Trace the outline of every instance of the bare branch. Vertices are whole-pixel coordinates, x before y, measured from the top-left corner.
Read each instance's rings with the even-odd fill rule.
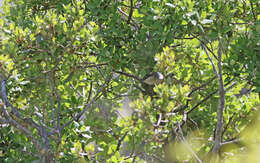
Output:
[[[236,113],[234,112],[231,117],[230,116],[226,125],[223,130],[222,135],[223,138],[224,133],[227,131],[228,127],[232,121]]]
[[[138,23],[132,18],[130,22],[129,23],[130,25],[138,31],[140,28],[138,25]],[[124,17],[123,16],[122,18],[127,21],[127,19],[125,17],[129,17],[130,16],[126,14],[122,9],[118,7],[117,10],[118,8],[118,10]]]
[[[8,106],[11,107],[12,113],[19,118],[21,118],[21,115],[18,110],[13,107],[13,106],[8,100],[6,93],[6,80],[4,79],[2,79],[1,84],[1,92],[4,104],[8,107]]]
[[[198,37],[200,35],[195,36],[194,34],[191,34],[192,36],[197,38],[201,43],[202,44],[204,49],[206,49],[213,55],[216,60],[217,58],[217,57],[215,53],[208,47],[206,42]],[[208,40],[205,41],[210,42]],[[205,39],[205,38],[204,37],[204,39]]]
[[[191,108],[187,113],[188,115],[190,113],[200,105],[206,101],[212,96],[218,92],[220,90],[215,90],[217,91],[214,91],[207,96],[202,100],[199,102],[193,107],[192,106],[192,110]],[[237,84],[237,82],[233,82],[231,85],[224,89],[225,91],[225,92],[233,87]],[[225,86],[231,83],[233,81],[231,80],[226,84],[225,85]]]
[[[155,126],[155,127],[159,127],[161,123],[162,117],[162,113],[160,113],[159,116],[158,120]]]
[[[128,73],[121,71],[113,71],[119,74],[125,75],[125,76],[133,78],[137,80],[142,83],[143,83],[142,79],[138,78],[138,77]]]
[[[100,68],[100,67],[97,66],[96,68],[101,76],[103,77],[104,80],[105,78],[105,77]]]
[[[200,105],[206,101],[212,96],[218,92],[218,90],[215,91],[211,93],[202,100],[199,102],[193,107],[192,106],[192,110],[191,108],[187,113],[188,115],[190,113]]]
[[[216,77],[218,77],[218,73],[215,65],[213,61],[208,53],[207,48],[206,50],[205,45],[203,45],[203,47],[207,55],[209,60],[210,60],[212,66],[215,73]]]
[[[123,141],[128,133],[128,131],[126,132],[125,133],[118,141],[118,142],[117,146],[116,151],[119,151],[121,145]]]
[[[247,147],[247,144],[240,139],[238,138],[234,138],[234,139],[226,141],[222,143],[221,144],[220,151],[221,153],[226,152],[227,152],[241,148],[246,147]]]
[[[130,10],[127,22],[129,24],[132,18],[133,10],[133,0],[130,0]]]
[[[161,163],[165,163],[166,162],[159,157],[154,154],[151,154],[153,155],[149,155]]]
[[[34,144],[40,152],[43,152],[44,156],[46,151],[47,153],[50,148],[48,138],[48,134],[44,127],[39,125],[30,118],[23,118],[18,111],[19,110],[16,110],[8,100],[7,98],[5,86],[5,79],[2,79],[1,84],[1,91],[2,97],[4,101],[5,105],[2,106],[2,109],[7,122],[17,128],[25,134]],[[34,137],[30,131],[20,124],[14,119],[10,116],[6,108],[6,107],[10,106],[14,115],[17,117],[19,118],[17,119],[27,124],[30,124],[30,126],[36,128],[39,133],[39,134],[44,140],[44,146],[42,146],[38,140]]]
[[[252,0],[250,0],[250,5],[253,15],[255,22],[257,21],[257,17],[255,12]]]
[[[21,131],[33,142],[37,149],[41,152],[46,152],[42,149],[44,149],[42,145],[41,145],[39,141],[37,141],[35,137],[31,134],[31,132],[24,127],[14,120],[12,118],[9,114],[7,110],[6,111],[6,106],[2,106],[2,109],[8,123],[17,128]]]
[[[188,117],[187,116],[187,120],[190,121],[199,131],[199,127],[197,123],[192,119]]]
[[[109,63],[104,63],[96,64],[92,63],[82,62],[83,63],[78,63],[80,64],[76,66],[79,68],[84,68],[97,67],[107,66],[108,64]]]
[[[236,143],[241,143],[241,139],[235,139],[227,141],[226,141],[220,144],[223,146],[224,145]]]
[[[219,85],[219,95],[220,95],[218,108],[217,113],[217,120],[215,136],[214,145],[212,149],[213,152],[218,154],[221,146],[222,139],[223,121],[223,112],[225,105],[225,92],[223,80],[222,73],[222,43],[220,39],[219,38],[218,56],[218,75]]]
[[[191,97],[192,94],[198,90],[199,90],[204,87],[210,84],[213,80],[217,78],[215,75],[213,78],[212,78],[207,82],[198,87],[194,88],[188,95],[188,97]]]
[[[183,110],[187,108],[189,104],[190,100],[191,102],[190,96],[191,98],[192,94],[198,90],[199,90],[204,87],[208,85],[215,79],[216,79],[216,76],[215,76],[212,78],[207,82],[198,87],[194,88],[188,95],[188,98],[185,105],[179,108],[174,110],[173,112],[175,113]],[[191,112],[189,110],[189,112],[187,114]],[[199,103],[198,107],[200,105]]]
[[[23,152],[23,153],[33,157],[40,158],[41,158],[41,155],[39,154],[33,153],[29,151],[26,151],[26,149],[20,151]]]
[[[90,85],[89,92],[87,100],[87,104],[89,102],[92,94],[93,82],[91,81]]]

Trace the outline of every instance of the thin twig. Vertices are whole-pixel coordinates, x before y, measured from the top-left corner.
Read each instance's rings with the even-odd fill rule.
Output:
[[[104,80],[105,78],[105,77],[100,68],[100,67],[97,66],[96,68],[101,76],[103,77]]]
[[[117,145],[116,151],[119,151],[121,145],[125,138],[128,133],[128,131],[126,131],[124,135],[118,140],[118,144]]]
[[[125,76],[133,78],[137,80],[142,83],[143,83],[142,79],[141,79],[134,75],[121,71],[113,71],[119,74],[125,75]]]
[[[227,123],[223,130],[222,135],[223,138],[224,133],[227,131],[228,127],[232,121],[236,113],[234,112],[230,118],[229,118]]]
[[[203,40],[198,37],[200,35],[194,36],[196,35],[192,34],[191,35],[199,40],[204,47],[205,48],[213,55],[216,60],[217,58],[217,57],[215,53],[211,50]],[[208,40],[207,42],[209,42]],[[205,38],[204,37],[204,39],[205,39]]]
[[[139,27],[137,22],[132,18],[130,22],[129,23],[132,27],[136,29],[137,31],[140,30],[140,27]],[[128,17],[130,16],[126,14],[122,9],[118,7],[119,8],[117,8],[120,13],[124,15],[122,16],[126,16],[124,17],[122,18],[127,21],[128,20],[124,18],[127,17]]]
[[[221,145],[224,145],[236,143],[240,143],[241,141],[241,139],[236,139],[235,137],[235,139],[228,141],[222,142]]]
[[[216,76],[215,76],[212,78],[207,82],[198,87],[194,88],[188,95],[187,98],[188,96],[188,98],[185,105],[180,107],[180,108],[173,110],[173,113],[175,113],[183,110],[187,108],[189,104],[190,100],[191,102],[190,96],[191,98],[192,94],[198,90],[199,90],[204,87],[211,83],[215,78],[216,80]]]
[[[151,156],[155,159],[161,163],[165,163],[166,162],[159,157],[153,154],[151,155],[149,156]]]
[[[158,120],[155,127],[158,127],[161,123],[162,117],[162,113],[160,113],[159,116]]]
[[[133,0],[130,0],[130,10],[127,22],[129,24],[132,18],[133,10]]]
[[[89,92],[87,100],[87,104],[89,102],[92,94],[93,82],[91,80],[90,85]]]
[[[194,88],[188,95],[188,97],[191,97],[192,94],[198,90],[199,90],[204,87],[210,84],[213,80],[217,78],[215,75],[213,78],[212,78],[207,82],[198,87]]]
[[[188,115],[190,113],[200,105],[206,101],[212,96],[218,92],[218,90],[215,91],[211,93],[198,103],[187,112]]]
[[[198,124],[192,119],[189,117],[187,117],[188,122],[189,121],[199,130]]]
[[[208,58],[210,61],[213,68],[213,70],[215,73],[216,77],[218,77],[218,72],[215,65],[213,61],[208,53],[208,52],[204,45],[203,46],[203,47],[208,57]]]
[[[206,101],[212,96],[218,92],[220,90],[215,90],[217,91],[214,91],[207,96],[193,107],[192,106],[192,110],[191,108],[187,113],[188,115],[190,113],[200,105]],[[236,82],[232,83],[231,85],[224,89],[226,91],[230,89],[236,85],[238,83]],[[229,84],[232,80],[231,80],[226,84],[225,85],[225,86]]]
[[[253,15],[255,21],[256,23],[257,19],[253,5],[253,4],[252,0],[250,0],[250,5]],[[259,10],[258,9],[258,11],[259,11]]]

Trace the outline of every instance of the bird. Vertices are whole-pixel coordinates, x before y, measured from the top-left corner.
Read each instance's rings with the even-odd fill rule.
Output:
[[[162,74],[159,72],[153,72],[147,75],[143,78],[143,83],[147,84],[148,85],[157,85],[163,82],[164,78],[163,74]]]

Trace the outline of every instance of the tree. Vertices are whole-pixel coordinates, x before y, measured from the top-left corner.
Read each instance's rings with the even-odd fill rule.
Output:
[[[0,22],[1,36],[0,52],[1,86],[1,160],[5,162],[29,161],[54,162],[58,161],[91,162],[171,162],[187,160],[191,162],[211,162],[239,160],[245,159],[241,153],[246,153],[246,149],[259,148],[259,142],[252,146],[252,140],[246,138],[252,127],[259,132],[258,119],[254,118],[259,108],[260,76],[259,35],[260,31],[259,14],[259,3],[255,1],[192,1],[188,0],[175,2],[146,0],[140,1],[109,1],[97,0],[93,1],[67,0],[50,1],[20,0],[13,2],[5,0],[2,7],[3,11]],[[122,100],[126,97],[130,98],[133,112],[130,116],[119,119],[118,110],[122,105]],[[147,74],[154,74],[151,72],[160,72],[165,80],[161,83],[147,85],[143,80]],[[251,153],[246,154],[250,156],[258,156]],[[259,140],[259,136],[255,134],[255,139]],[[238,157],[231,157],[228,152]]]

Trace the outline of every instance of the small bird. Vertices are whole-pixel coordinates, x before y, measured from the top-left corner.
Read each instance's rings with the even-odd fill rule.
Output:
[[[162,83],[164,79],[164,76],[159,72],[153,72],[149,74],[143,78],[143,82],[146,84],[151,85],[156,85]]]

